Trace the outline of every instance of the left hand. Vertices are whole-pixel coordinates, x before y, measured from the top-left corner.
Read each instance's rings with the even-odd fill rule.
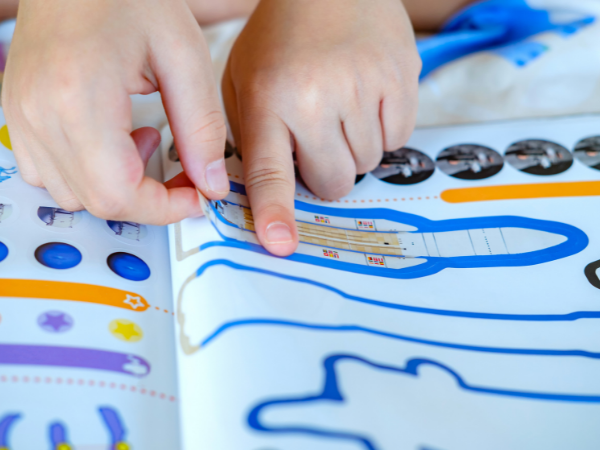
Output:
[[[242,152],[246,187],[253,212],[258,239],[273,254],[285,256],[294,252],[298,243],[294,214],[295,179],[292,152],[295,151],[300,172],[305,183],[319,197],[332,200],[347,195],[352,189],[356,175],[367,173],[378,166],[384,151],[393,151],[405,145],[414,127],[417,107],[418,81],[421,66],[412,29],[401,0],[262,0],[233,48],[223,81],[223,92],[226,109],[236,143]]]

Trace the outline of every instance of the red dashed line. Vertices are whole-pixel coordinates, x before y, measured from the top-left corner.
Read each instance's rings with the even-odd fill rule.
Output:
[[[175,316],[175,312],[165,309],[162,308],[158,306],[156,306],[153,308],[157,311],[162,312],[166,314],[170,314],[173,316]],[[150,308],[153,306],[149,305]]]
[[[75,381],[73,378],[66,379],[66,384],[70,386],[76,385],[93,387],[97,385],[102,388],[106,386],[106,382],[102,381],[79,379]],[[139,393],[144,395],[149,392],[144,388],[139,389],[133,385],[122,384],[118,385],[112,381],[108,386],[112,389],[128,390],[132,393]],[[167,400],[174,403],[177,400],[175,396],[167,396],[167,394],[153,390],[148,393],[152,397],[157,397],[162,400]],[[10,377],[10,381],[11,383],[29,383],[32,379],[28,376],[23,376],[20,378],[14,375]],[[54,379],[51,377],[45,377],[43,381],[47,384],[56,383],[54,384],[62,385],[64,381],[63,378],[57,377]],[[0,383],[5,383],[9,382],[9,377],[5,375],[0,375]],[[38,383],[42,382],[42,377],[37,376],[33,378],[33,383]]]
[[[408,198],[402,198],[401,201],[414,201],[435,200],[439,199],[439,196],[424,196],[426,197]],[[387,199],[368,199],[352,200],[353,203],[357,203],[359,200],[361,203],[370,202],[368,203],[377,202],[382,202],[399,201],[395,197],[393,200]],[[296,193],[300,197],[304,196],[304,198],[313,200],[318,201],[329,203],[335,203],[333,202],[341,203],[342,200],[336,200],[336,201],[320,199],[316,197],[312,197],[308,195],[304,195],[300,193]],[[349,203],[351,200],[343,200],[344,204],[345,203]]]

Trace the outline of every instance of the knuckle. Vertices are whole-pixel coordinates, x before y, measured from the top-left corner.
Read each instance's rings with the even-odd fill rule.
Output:
[[[393,151],[397,150],[401,148],[407,143],[411,136],[414,128],[414,124],[408,125],[404,121],[404,125],[398,126],[393,132],[387,133],[386,131],[385,135],[384,150],[387,151]]]
[[[7,88],[6,84],[2,90],[1,99],[1,105],[7,117],[9,116],[11,112],[15,109],[18,103],[15,99],[13,93]]]
[[[263,157],[254,160],[249,168],[245,178],[246,185],[255,189],[261,189],[266,187],[270,189],[285,188],[289,188],[292,184],[290,180],[286,175],[287,171],[284,163],[277,158],[273,157]]]
[[[197,114],[193,124],[190,128],[187,138],[196,145],[217,143],[220,144],[226,141],[227,133],[226,122],[223,113],[217,109],[206,114],[201,115]]]
[[[166,226],[171,224],[173,222],[166,216],[162,216],[153,221],[152,225],[159,226]]]
[[[24,128],[29,127],[35,130],[36,129],[35,125],[40,123],[40,111],[41,105],[33,98],[29,96],[25,96],[20,101],[18,106],[16,106],[14,110],[16,118],[18,118],[17,122],[17,126],[12,128],[11,131],[15,134]]]
[[[358,174],[362,174],[371,172],[378,167],[381,161],[382,157],[382,150],[376,151],[373,150],[368,152],[363,156],[356,161],[356,169]]]
[[[316,194],[325,199],[330,200],[336,200],[345,196],[350,193],[354,186],[355,174],[351,171],[343,171],[333,176],[321,181],[321,182],[314,190]]]
[[[104,220],[124,220],[128,218],[128,214],[130,209],[128,204],[122,196],[111,194],[106,194],[102,195],[95,192],[87,201],[86,209],[93,215]]]
[[[75,197],[69,197],[67,198],[63,198],[55,199],[60,208],[64,209],[64,210],[73,212],[83,210],[84,208],[81,202]]]
[[[306,67],[296,69],[290,67],[285,70],[278,70],[264,71],[255,75],[241,87],[237,90],[239,102],[244,111],[250,111],[264,109],[270,109],[278,111],[284,108],[282,100],[291,98],[294,107],[299,113],[309,117],[322,113],[324,102],[328,99],[327,88],[320,77],[315,77],[315,72]]]
[[[25,171],[21,171],[21,176],[24,181],[31,186],[43,188],[44,184],[39,175],[35,172]]]

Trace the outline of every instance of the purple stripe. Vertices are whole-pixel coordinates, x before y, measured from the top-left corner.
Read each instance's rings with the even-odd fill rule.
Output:
[[[150,372],[150,364],[144,359],[135,355],[92,349],[69,347],[0,344],[0,364],[17,365],[56,366],[102,370],[116,372],[140,378],[147,376]]]

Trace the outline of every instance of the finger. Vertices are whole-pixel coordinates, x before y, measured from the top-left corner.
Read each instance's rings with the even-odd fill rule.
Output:
[[[33,186],[40,187],[44,187],[42,180],[36,168],[33,160],[27,149],[24,137],[17,126],[10,126],[10,135],[12,150],[19,168],[20,174],[24,181]],[[7,122],[10,120],[7,116]]]
[[[386,96],[381,103],[381,108],[380,113],[383,132],[383,147],[385,151],[393,151],[397,150],[405,145],[409,139],[416,124],[418,99],[418,86],[408,86],[407,88],[392,95]]]
[[[190,180],[185,172],[182,172],[163,184],[169,189],[181,187],[186,187],[195,188],[194,184]]]
[[[154,67],[171,127],[182,164],[188,176],[207,198],[218,199],[225,197],[229,191],[229,182],[225,166],[224,153],[226,138],[226,127],[213,73],[211,61],[207,46],[198,27],[195,23],[191,28],[189,39],[194,45],[182,46],[180,41],[174,41],[171,46],[163,44],[159,47],[168,50],[157,55],[156,60],[160,62]],[[190,20],[194,20],[190,13]]]
[[[163,225],[198,215],[200,210],[196,190],[187,186],[169,189],[162,184],[144,175],[144,162],[135,141],[151,148],[153,131],[144,131],[131,134],[131,103],[128,93],[120,86],[112,84],[110,80],[100,80],[98,90],[86,91],[76,98],[77,103],[69,106],[79,114],[62,114],[61,126],[65,136],[64,144],[56,154],[60,161],[60,167],[74,192],[89,212],[105,220],[131,221],[148,224]],[[91,103],[96,108],[88,108]]]
[[[278,256],[287,256],[295,251],[298,241],[294,212],[295,177],[290,142],[290,134],[287,127],[280,118],[271,113],[255,109],[243,111],[243,119],[240,123],[244,157],[243,161],[246,187],[253,213],[255,229],[260,242],[271,253]]]
[[[378,166],[382,158],[383,152],[383,143],[382,126],[378,112],[379,102],[372,110],[358,109],[346,117],[342,125],[344,133],[355,163],[357,174],[364,174],[372,171]]]
[[[160,132],[152,127],[143,127],[132,131],[131,136],[138,150],[144,166],[145,167],[147,166],[148,162],[160,144],[161,140]]]
[[[321,198],[335,200],[347,195],[353,188],[356,175],[356,166],[338,117],[333,116],[329,118],[319,118],[310,126],[306,124],[299,128],[299,132],[294,134],[298,166],[303,180],[311,191]]]
[[[29,145],[33,156],[32,160],[41,180],[43,185],[60,208],[69,211],[79,211],[85,209],[82,203],[70,187],[57,164],[48,152],[46,148],[40,143],[33,141]]]
[[[240,119],[238,113],[237,97],[230,72],[230,64],[228,63],[223,76],[222,85],[222,91],[224,104],[230,128],[237,148],[241,153],[241,140],[239,124]]]
[[[193,189],[195,194],[196,192],[196,187],[187,176],[184,171],[171,179],[164,183],[164,185],[167,189],[182,188],[186,188]],[[189,217],[200,217],[204,214],[198,200],[197,194],[196,199],[198,203],[195,209],[195,212],[191,212]]]

